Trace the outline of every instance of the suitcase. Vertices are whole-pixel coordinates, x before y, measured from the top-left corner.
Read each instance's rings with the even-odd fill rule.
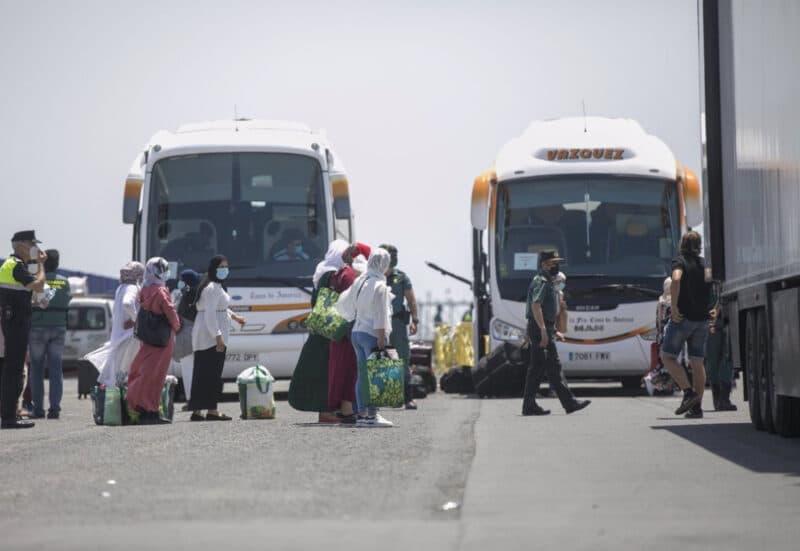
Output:
[[[498,346],[479,361],[472,374],[475,391],[479,397],[519,397],[523,395],[527,370],[529,353],[528,349],[508,343]]]
[[[99,373],[93,364],[87,361],[80,361],[78,368],[78,397],[79,399],[88,397],[93,387],[97,385],[97,381]]]

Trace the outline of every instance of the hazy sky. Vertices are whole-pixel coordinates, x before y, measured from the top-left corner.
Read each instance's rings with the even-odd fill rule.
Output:
[[[582,99],[589,115],[633,118],[672,147],[680,161],[700,173],[697,7],[695,0],[452,2],[313,1],[49,2],[0,0],[0,163],[4,172],[0,209],[0,239],[19,229],[35,228],[46,247],[60,248],[63,267],[114,275],[131,252],[131,227],[121,224],[123,183],[132,160],[156,129],[174,129],[184,122],[231,118],[236,103],[240,116],[304,121],[314,128],[324,128],[348,168],[358,238],[373,245],[385,241],[398,245],[400,260],[422,298],[430,291],[435,298],[469,298],[467,287],[431,271],[422,262],[429,259],[469,277],[471,272],[469,206],[473,177],[490,167],[499,148],[535,119],[580,115]]]

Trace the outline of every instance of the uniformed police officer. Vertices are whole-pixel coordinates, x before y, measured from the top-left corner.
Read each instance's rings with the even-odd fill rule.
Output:
[[[556,329],[556,320],[559,306],[558,293],[552,281],[559,272],[561,259],[556,250],[545,250],[540,253],[540,271],[532,280],[528,290],[526,305],[526,315],[528,322],[527,332],[531,350],[529,367],[527,372],[522,411],[522,415],[546,415],[551,412],[542,408],[536,403],[535,396],[545,372],[562,405],[568,414],[584,408],[590,404],[589,400],[578,401],[568,387],[562,375],[562,369],[554,341],[563,337]]]
[[[13,254],[9,256],[0,268],[0,322],[5,341],[5,360],[0,381],[0,427],[4,429],[34,427],[34,422],[17,419],[17,402],[22,389],[24,366],[31,324],[32,308],[32,291],[41,292],[44,287],[46,274],[43,264],[47,255],[36,246],[41,242],[36,239],[34,230],[16,232],[12,238]],[[36,276],[32,275],[29,265],[36,265]]]
[[[404,384],[404,400],[406,409],[417,409],[411,390],[410,351],[409,334],[415,335],[417,331],[418,319],[417,304],[411,282],[407,275],[397,268],[398,258],[397,249],[394,245],[384,244],[379,246],[390,253],[390,269],[386,277],[394,297],[392,304],[392,330],[390,336],[390,343],[397,351],[404,364],[405,371]]]

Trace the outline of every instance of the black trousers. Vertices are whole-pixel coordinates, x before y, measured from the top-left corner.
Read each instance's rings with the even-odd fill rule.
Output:
[[[31,322],[30,316],[17,311],[11,306],[1,306],[0,311],[0,320],[5,342],[5,355],[2,372],[0,376],[0,418],[6,422],[12,422],[16,420],[18,400],[23,390],[25,360],[27,351]]]
[[[207,349],[194,352],[194,362],[191,391],[189,406],[189,410],[216,410],[222,385],[222,375],[226,353],[226,350],[222,352],[217,352],[215,346]]]
[[[545,374],[564,408],[571,405],[577,400],[569,389],[563,374],[554,339],[550,338],[547,347],[543,348],[540,346],[541,334],[535,322],[530,322],[528,326],[528,333],[531,343],[531,352],[529,366],[527,372],[524,393],[524,402],[535,403],[536,394]]]

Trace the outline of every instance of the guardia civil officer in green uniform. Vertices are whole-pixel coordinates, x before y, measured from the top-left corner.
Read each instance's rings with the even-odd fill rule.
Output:
[[[407,275],[397,268],[398,260],[397,248],[392,245],[384,244],[379,246],[390,253],[390,268],[386,275],[387,281],[394,296],[392,304],[392,330],[390,336],[390,345],[397,349],[398,354],[404,363],[405,373],[404,400],[406,409],[417,409],[411,390],[410,352],[409,333],[414,336],[417,332],[418,318],[417,304],[411,282]]]
[[[535,397],[545,372],[567,414],[583,409],[590,404],[589,400],[578,401],[568,387],[562,375],[562,369],[555,343],[556,338],[564,338],[556,330],[556,320],[558,312],[558,293],[552,281],[560,270],[560,264],[564,259],[560,258],[556,250],[545,250],[540,253],[540,270],[533,278],[528,290],[526,305],[527,333],[531,349],[530,362],[527,374],[523,400],[522,415],[546,415],[551,412],[542,408],[536,403]]]
[[[45,304],[34,304],[33,315],[29,340],[30,360],[29,378],[34,409],[30,418],[41,418],[45,417],[44,406],[44,380],[45,368],[47,369],[49,381],[49,409],[47,413],[47,419],[58,419],[60,415],[60,406],[63,394],[63,373],[62,358],[65,340],[68,307],[71,300],[70,286],[67,278],[57,273],[60,257],[59,250],[49,248],[46,252],[47,258],[44,264],[47,284],[56,294]]]
[[[44,287],[46,273],[43,265],[47,255],[37,247],[38,241],[33,230],[17,232],[12,238],[13,252],[0,267],[0,322],[5,342],[5,359],[0,382],[0,428],[5,429],[34,427],[34,422],[17,419],[17,402],[22,390],[25,359],[31,325],[32,307],[32,291],[41,292]],[[32,275],[28,268],[28,264],[36,264],[36,276]]]

